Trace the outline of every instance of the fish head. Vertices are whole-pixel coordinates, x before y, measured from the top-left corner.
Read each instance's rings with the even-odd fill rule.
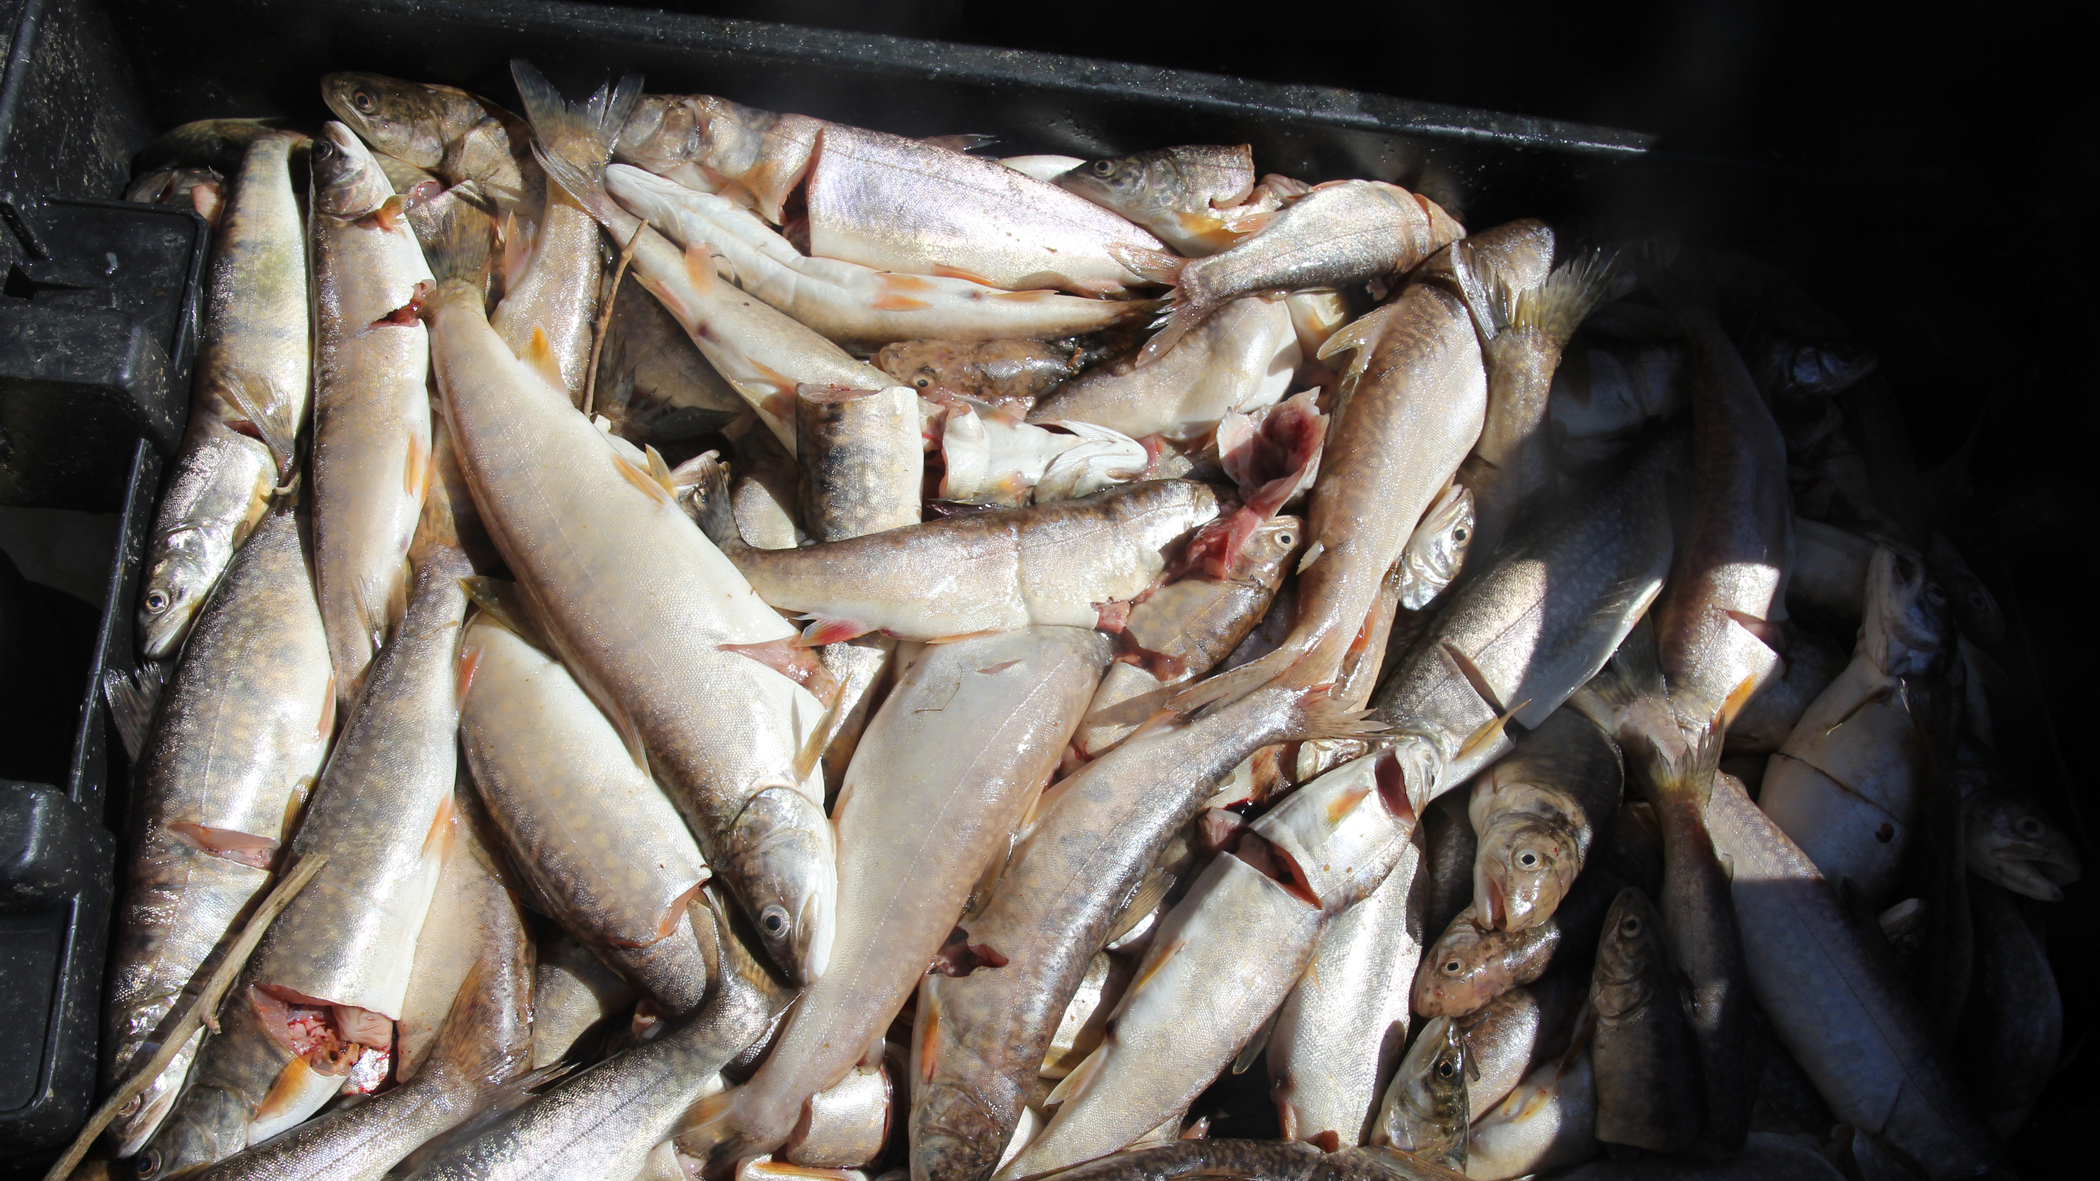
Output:
[[[167,1117],[148,1143],[131,1160],[131,1172],[138,1181],[155,1181],[192,1175],[245,1149],[253,1113],[232,1090],[219,1087],[192,1087],[183,1092],[182,1101]]]
[[[1990,785],[1972,793],[1965,804],[1966,862],[1978,874],[2016,893],[2045,901],[2058,901],[2064,896],[2062,887],[2079,879],[2083,869],[2075,846],[2065,832],[2040,813],[2032,801],[2014,792]]]
[[[1652,904],[1639,888],[1630,886],[1620,892],[1608,912],[1592,975],[1591,1002],[1601,1019],[1618,1019],[1643,1007],[1652,995],[1652,983],[1664,969],[1660,939],[1660,920]]]
[[[1060,187],[1133,219],[1177,208],[1183,195],[1171,169],[1165,166],[1156,153],[1140,153],[1133,155],[1090,160],[1059,176],[1056,181]]]
[[[875,354],[873,364],[899,382],[921,391],[939,387],[961,394],[977,396],[977,384],[968,352],[969,346],[954,342],[935,340],[897,341],[886,345]]]
[[[1531,927],[1550,918],[1583,866],[1584,849],[1567,825],[1534,813],[1502,812],[1490,818],[1479,838],[1475,867],[1475,911],[1487,924],[1515,931]]]
[[[1279,586],[1292,560],[1301,552],[1309,538],[1303,521],[1300,517],[1284,515],[1273,517],[1259,525],[1240,551],[1240,563],[1237,576],[1241,581],[1269,588]]]
[[[449,138],[449,124],[458,119],[456,95],[440,88],[371,73],[344,72],[325,75],[321,83],[323,101],[333,113],[376,150],[424,169],[434,169],[442,162]]]
[[[160,1074],[120,1109],[110,1125],[110,1135],[119,1158],[133,1157],[156,1132],[171,1110],[187,1076],[201,1039],[201,1032],[190,1038]],[[126,1070],[133,1070],[142,1065],[160,1048],[157,1040],[140,1044],[137,1052],[129,1057]]]
[[[165,660],[175,656],[219,574],[224,570],[232,547],[215,531],[190,528],[171,532],[148,567],[136,619],[141,652],[150,659]]]
[[[1901,550],[1886,544],[1878,547],[1868,565],[1860,645],[1875,667],[1892,678],[1934,676],[1945,671],[1956,651],[1951,598],[1922,557],[1906,548]]]
[[[913,1095],[910,1164],[912,1178],[989,1177],[996,1168],[1011,1127],[995,1116],[970,1086],[955,1082],[938,1081]]]
[[[822,974],[831,952],[836,914],[837,875],[833,830],[821,807],[795,786],[775,785],[753,796],[733,823],[727,836],[724,875],[738,894],[767,953],[796,984],[810,984]]]
[[[394,188],[370,151],[347,125],[330,120],[312,142],[310,161],[314,189],[313,208],[318,212],[342,219],[360,218],[375,213],[394,192]]]
[[[1400,1065],[1380,1114],[1380,1132],[1390,1146],[1441,1163],[1455,1149],[1462,1155],[1469,1120],[1464,1039],[1453,1017],[1441,1016],[1426,1022]]]
[[[1474,532],[1475,512],[1472,494],[1463,485],[1452,483],[1424,515],[1406,545],[1397,568],[1400,606],[1411,611],[1421,611],[1458,576]]]
[[[1473,1012],[1510,986],[1512,977],[1498,952],[1503,940],[1477,922],[1471,908],[1461,913],[1423,958],[1414,983],[1411,1000],[1414,1010],[1424,1016],[1460,1016]]]

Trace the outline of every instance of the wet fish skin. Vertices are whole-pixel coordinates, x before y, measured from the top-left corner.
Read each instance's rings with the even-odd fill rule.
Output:
[[[1474,499],[1461,483],[1454,482],[1425,512],[1403,550],[1393,577],[1397,580],[1398,608],[1417,613],[1427,608],[1457,578],[1477,536]]]
[[[1458,1171],[1465,1169],[1470,1108],[1468,1103],[1466,1041],[1453,1018],[1444,1015],[1425,1022],[1394,1078],[1378,1114],[1377,1142]]]
[[[516,355],[539,358],[579,406],[584,396],[605,268],[598,225],[588,210],[557,184],[547,197],[525,250],[506,249],[503,297],[489,317],[492,325]],[[523,238],[526,232],[513,215],[507,230],[513,241]]]
[[[1225,1176],[1261,1181],[1453,1181],[1464,1174],[1392,1150],[1377,1148],[1354,1148],[1328,1154],[1301,1142],[1218,1139],[1199,1139],[1111,1155],[1058,1174],[1065,1181],[1176,1181],[1186,1177]]]
[[[265,510],[270,490],[292,462],[292,442],[306,413],[310,381],[311,333],[305,233],[290,181],[290,155],[307,140],[290,132],[267,132],[249,143],[220,225],[206,278],[207,297],[195,368],[191,415],[148,541],[138,618],[141,651],[152,660],[173,657],[233,554]]]
[[[957,978],[928,978],[918,1004],[913,1056],[912,1170],[920,1179],[980,1181],[992,1174],[1066,1006],[1095,952],[1106,942],[1125,900],[1136,891],[1171,838],[1201,806],[1213,784],[1251,750],[1292,735],[1341,729],[1318,702],[1279,690],[1262,690],[1211,716],[1134,737],[1064,780],[1045,796],[984,910],[964,923],[970,943],[991,948],[1009,961],[1001,968]]]
[[[799,465],[801,470],[800,515],[803,525],[818,542],[839,540],[918,523],[924,464],[920,426],[919,400],[909,387],[892,386],[879,392],[828,387],[802,387],[797,394]]]
[[[698,1008],[709,985],[706,963],[686,916],[689,903],[710,872],[671,801],[633,760],[618,735],[584,691],[554,658],[484,611],[467,630],[461,646],[462,661],[474,670],[460,716],[460,745],[478,792],[539,907],[672,1015],[682,1016]]]
[[[598,377],[593,396],[593,412],[611,419],[613,433],[639,445],[657,445],[661,450],[720,428],[747,408],[743,400],[710,364],[671,313],[631,273],[624,277],[616,294],[600,352]]]
[[[840,923],[829,968],[801,997],[765,1066],[734,1094],[720,1124],[688,1138],[686,1150],[721,1160],[773,1151],[789,1138],[810,1097],[837,1084],[882,1033],[950,936],[971,890],[1051,775],[1110,655],[1106,637],[1089,629],[1040,627],[927,647],[918,653],[869,725],[834,807],[840,851]]]
[[[1429,855],[1428,871],[1433,881],[1432,899],[1426,914],[1425,929],[1441,934],[1458,914],[1469,905],[1473,892],[1473,871],[1477,855],[1477,841],[1469,816],[1468,797],[1452,794],[1433,804],[1423,812],[1422,825]]]
[[[1019,415],[1027,415],[1037,401],[1079,373],[1080,352],[1067,343],[1021,340],[968,341],[964,340],[915,340],[889,343],[876,353],[872,363],[893,378],[922,392],[937,389],[978,399]]]
[[[1477,922],[1470,906],[1459,913],[1425,955],[1413,985],[1413,1009],[1419,1016],[1462,1015],[1476,1011],[1509,989],[1536,981],[1558,957],[1575,962],[1583,960],[1596,938],[1610,904],[1624,882],[1600,860],[1579,877],[1551,918],[1536,926],[1516,931],[1486,928]]]
[[[2063,1037],[2063,997],[2043,945],[2009,892],[1989,882],[1971,880],[1969,887],[1975,934],[1975,974],[1952,1055],[1969,1086],[1971,1097],[2000,1137],[2009,1137],[2025,1120],[2058,1063]]]
[[[590,1035],[604,1018],[631,1007],[638,993],[579,942],[550,926],[535,933],[536,964],[533,988],[534,1012],[531,1068],[538,1069],[561,1060]]]
[[[1184,145],[1086,161],[1056,177],[1055,183],[1137,223],[1189,258],[1222,250],[1260,225],[1271,208],[1258,205],[1236,219],[1232,212],[1254,193],[1255,175],[1250,145]]]
[[[431,442],[427,330],[412,311],[434,282],[415,238],[384,175],[367,149],[341,123],[329,123],[314,142],[311,157],[315,188],[311,224],[316,332],[314,440],[312,458],[315,580],[338,679],[339,707],[346,715],[361,690],[368,665],[400,621],[409,587],[406,554],[430,478]]]
[[[1247,412],[1283,399],[1304,356],[1284,301],[1252,297],[1228,302],[1153,363],[1132,370],[1123,364],[1103,364],[1066,382],[1040,400],[1028,414],[1030,422],[1077,420],[1115,429],[1136,439],[1156,434],[1179,445],[1200,441],[1227,412]]]
[[[1467,1175],[1485,1181],[1497,1181],[1529,1175],[1581,1161],[1597,1152],[1594,1130],[1595,1102],[1594,1075],[1589,1053],[1585,1049],[1570,1064],[1548,1061],[1532,1072],[1499,1103],[1483,1112],[1469,1130]]]
[[[1848,655],[1813,629],[1790,625],[1785,627],[1784,666],[1780,676],[1767,680],[1728,727],[1726,750],[1729,754],[1768,754],[1778,749],[1814,701],[1843,669]]]
[[[1464,236],[1464,229],[1432,201],[1384,182],[1354,180],[1322,185],[1278,214],[1259,232],[1220,253],[1183,264],[1167,264],[1175,279],[1172,321],[1144,347],[1139,364],[1150,364],[1165,354],[1181,336],[1234,298],[1265,292],[1329,288],[1400,276],[1447,243]]]
[[[1132,610],[1121,634],[1132,659],[1115,661],[1107,670],[1075,738],[1076,747],[1097,758],[1165,707],[1166,688],[1204,675],[1233,650],[1268,610],[1291,562],[1303,551],[1303,520],[1279,515],[1260,525],[1244,545],[1231,575],[1223,579],[1184,578],[1153,592]],[[1178,675],[1158,656],[1180,664]]]
[[[454,87],[403,80],[362,71],[325,74],[320,82],[323,102],[377,151],[433,172],[449,186],[473,181],[476,198],[506,212],[523,206],[528,214],[537,214],[541,196],[538,176],[527,166],[531,132],[521,119],[486,99]]]
[[[1455,1019],[1465,1040],[1469,1064],[1467,1085],[1469,1110],[1488,1113],[1537,1067],[1556,1064],[1566,1053],[1588,999],[1589,975],[1574,969],[1550,972],[1535,983],[1504,993],[1473,1013]]]
[[[1989,1169],[1998,1155],[1989,1133],[1966,1103],[1917,1002],[1892,965],[1863,939],[1848,908],[1809,860],[1729,776],[1717,776],[1706,817],[1716,850],[1733,864],[1732,890],[1752,991],[1774,1032],[1812,1080],[1835,1116],[1897,1145],[1936,1179],[1974,1175]]]
[[[120,1080],[158,1048],[157,1032],[230,935],[240,916],[266,885],[282,842],[288,839],[322,766],[334,730],[335,693],[322,619],[315,601],[296,513],[287,503],[272,511],[230,566],[225,582],[201,616],[135,763],[133,839],[126,891],[118,907],[105,996],[102,1052],[106,1079]],[[113,1124],[120,1151],[134,1152],[167,1113],[195,1053],[189,1050],[149,1089],[136,1109]]]
[[[2014,892],[2043,901],[2057,901],[2063,897],[2063,887],[2080,878],[2083,866],[2072,838],[2043,813],[2034,800],[1995,772],[1983,771],[1966,774],[1965,817],[1966,863],[1980,876]]]
[[[878,629],[902,639],[933,640],[1041,624],[1092,626],[1098,619],[1097,605],[1138,596],[1165,568],[1161,549],[1217,514],[1217,497],[1207,486],[1187,481],[1150,481],[1111,489],[1082,499],[958,517],[795,550],[762,551],[730,544],[724,551],[765,602],[779,609],[850,622],[862,631]],[[910,585],[908,600],[895,592]]]
[[[1547,428],[1553,440],[1555,463],[1566,474],[1581,474],[1597,469],[1633,444],[1647,425],[1673,416],[1689,399],[1683,344],[1678,339],[1625,341],[1580,332],[1565,348],[1554,374],[1548,399]]]
[[[1599,726],[1576,711],[1563,707],[1518,742],[1515,750],[1473,781],[1469,817],[1477,842],[1472,911],[1487,925],[1521,929],[1548,919],[1576,877],[1601,828],[1609,824],[1619,805],[1623,775],[1617,746]]]
[[[1591,1051],[1597,1094],[1596,1134],[1600,1140],[1666,1152],[1693,1152],[1700,1149],[1705,1117],[1697,1047],[1680,1002],[1670,959],[1662,941],[1662,918],[1640,890],[1630,887],[1619,895],[1608,914],[1591,984],[1591,1003],[1598,1023]]]

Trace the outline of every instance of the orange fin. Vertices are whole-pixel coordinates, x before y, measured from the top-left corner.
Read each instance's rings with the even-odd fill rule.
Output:
[[[232,830],[211,828],[185,820],[167,824],[167,829],[181,841],[208,854],[258,869],[269,869],[281,842],[275,839]]]
[[[568,388],[561,374],[559,364],[553,353],[550,340],[542,328],[536,324],[520,359],[533,369],[554,388],[567,396]]]
[[[849,619],[811,615],[802,617],[809,621],[798,642],[805,647],[817,647],[849,640],[876,630],[871,626]]]

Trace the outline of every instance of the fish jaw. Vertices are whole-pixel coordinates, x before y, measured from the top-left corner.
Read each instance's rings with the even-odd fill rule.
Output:
[[[1475,904],[1485,916],[1488,897],[1497,899],[1494,924],[1520,931],[1549,919],[1582,867],[1582,851],[1570,832],[1539,817],[1518,815],[1501,819],[1481,835],[1477,854]]]
[[[733,823],[725,845],[729,850],[726,878],[738,884],[741,900],[771,958],[798,984],[812,983],[823,973],[831,954],[837,909],[837,876],[833,829],[821,808],[798,788],[781,784],[754,795]]]
[[[233,547],[229,537],[203,529],[185,529],[166,537],[167,552],[155,560],[148,569],[137,615],[141,652],[150,659],[165,660],[176,654],[216,581],[229,562]]]
[[[201,1029],[193,1033],[164,1070],[136,1097],[122,1109],[111,1125],[110,1135],[115,1144],[115,1156],[121,1159],[133,1156],[152,1138],[171,1111],[197,1053],[203,1034]],[[141,1066],[160,1047],[156,1041],[141,1046],[133,1061]]]

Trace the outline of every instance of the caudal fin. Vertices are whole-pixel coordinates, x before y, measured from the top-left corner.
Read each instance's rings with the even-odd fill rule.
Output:
[[[1613,288],[1617,269],[1617,254],[1598,250],[1586,250],[1556,268],[1539,287],[1524,291],[1517,298],[1510,316],[1511,328],[1534,328],[1548,336],[1557,347],[1565,344],[1579,325]]]
[[[136,761],[150,727],[165,680],[166,666],[156,660],[141,660],[135,670],[128,675],[117,668],[104,670],[102,688],[110,713],[111,721],[130,759]]]
[[[1364,739],[1374,737],[1388,728],[1384,722],[1373,719],[1368,709],[1349,709],[1334,696],[1335,685],[1323,685],[1297,691],[1300,695],[1298,715],[1294,720],[1285,741],[1303,741]]]
[[[495,1010],[511,998],[509,990],[492,986],[491,974],[505,969],[484,959],[475,962],[457,990],[432,1050],[431,1062],[447,1064],[480,1083],[491,1086],[501,1084],[523,1072],[530,1062],[530,1041],[497,1037],[494,1032],[504,1025],[504,1015]]]
[[[437,282],[455,279],[485,291],[488,285],[496,226],[493,217],[453,188],[430,200],[410,203],[407,217]]]
[[[604,189],[604,171],[620,135],[642,94],[642,76],[626,73],[615,83],[602,84],[590,97],[576,104],[567,103],[553,84],[524,58],[512,61],[512,74],[534,136],[533,154],[547,174],[603,223],[619,208]]]
[[[1702,812],[1709,798],[1722,753],[1726,730],[1719,718],[1690,735],[1690,747],[1667,747],[1664,743],[1648,744],[1644,760],[1646,778],[1657,800],[1689,797]]]

